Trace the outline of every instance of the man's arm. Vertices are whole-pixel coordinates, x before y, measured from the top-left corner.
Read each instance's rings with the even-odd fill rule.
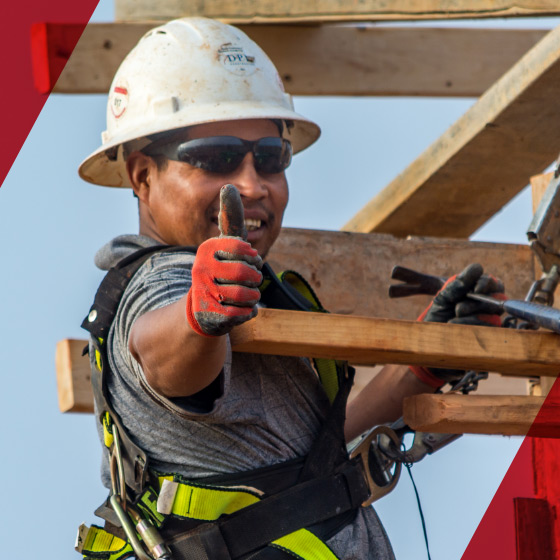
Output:
[[[226,355],[226,336],[232,328],[254,317],[257,313],[256,305],[261,297],[257,287],[262,282],[261,260],[257,252],[247,242],[235,237],[208,238],[198,249],[192,269],[192,284],[188,293],[179,300],[165,307],[147,312],[138,318],[132,326],[128,344],[130,352],[142,367],[148,383],[159,394],[169,397],[190,396],[209,385],[219,374],[223,367]]]
[[[258,288],[262,281],[262,260],[255,249],[242,238],[246,236],[243,207],[239,191],[232,185],[225,185],[220,192],[220,210],[219,217],[220,237],[208,239],[199,246],[192,269],[192,283],[189,292],[176,302],[165,307],[145,313],[134,322],[129,339],[129,350],[142,368],[150,387],[163,396],[172,397],[190,396],[208,386],[222,372],[227,350],[226,335],[236,326],[256,316],[260,292]]]
[[[392,422],[403,415],[403,399],[416,394],[432,392],[446,383],[458,380],[464,375],[464,371],[451,369],[388,365],[374,378],[348,406],[345,433],[348,442],[375,425]],[[494,306],[468,299],[469,292],[491,295],[498,299],[505,299],[503,284],[496,278],[483,274],[483,268],[478,264],[471,264],[459,274],[448,279],[426,310],[418,317],[420,321],[473,325],[499,326],[501,322]]]
[[[142,368],[149,384],[157,393],[167,397],[189,396],[209,385],[219,374],[223,367],[226,355],[226,336],[206,337],[195,332],[188,323],[186,313],[186,305],[187,295],[165,307],[148,312],[139,317],[132,326],[129,338],[129,350]]]
[[[375,376],[349,404],[347,408],[347,417],[345,427],[345,435],[348,442],[355,438],[373,426],[393,422],[402,416],[403,401],[406,397],[421,393],[433,392],[434,388],[420,380],[407,366],[397,365],[387,365]]]

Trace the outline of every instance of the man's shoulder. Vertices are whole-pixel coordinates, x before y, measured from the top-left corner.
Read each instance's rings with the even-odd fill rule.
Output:
[[[146,236],[134,234],[119,235],[104,245],[97,251],[94,261],[96,266],[102,270],[108,270],[117,265],[123,259],[142,249],[152,248],[156,249],[158,246],[165,247],[153,239]]]
[[[149,261],[152,266],[154,262],[170,264],[175,261],[179,266],[181,263],[189,265],[196,251],[196,247],[184,247],[164,245],[149,237],[141,235],[128,234],[116,237],[99,249],[95,256],[95,265],[102,270],[108,270],[116,266],[125,262],[129,264],[141,259],[143,263]],[[160,254],[162,258],[157,258]],[[148,269],[153,268],[148,265]],[[137,258],[133,257],[137,254]],[[185,260],[185,256],[189,257]]]

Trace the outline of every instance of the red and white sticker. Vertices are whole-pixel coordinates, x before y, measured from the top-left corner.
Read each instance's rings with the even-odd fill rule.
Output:
[[[114,117],[118,119],[122,116],[126,109],[128,104],[129,97],[127,84],[123,80],[119,80],[112,90],[110,94],[109,104],[112,113]]]

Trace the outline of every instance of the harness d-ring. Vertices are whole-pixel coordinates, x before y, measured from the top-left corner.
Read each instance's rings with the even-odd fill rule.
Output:
[[[380,453],[379,447],[377,439],[381,436],[386,436],[390,438],[398,448],[401,443],[396,433],[388,427],[382,425],[371,429],[351,452],[349,457],[352,459],[360,457],[362,462],[364,473],[369,489],[369,497],[361,505],[365,507],[384,496],[393,490],[399,480],[401,469],[401,463],[390,460],[384,455]],[[394,472],[390,471],[394,466]]]

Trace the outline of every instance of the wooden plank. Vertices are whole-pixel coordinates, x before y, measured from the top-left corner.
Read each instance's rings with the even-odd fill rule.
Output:
[[[430,296],[420,296],[398,299],[388,299],[388,291],[392,267],[397,264],[424,272],[440,276],[449,276],[458,272],[472,262],[480,262],[486,270],[503,279],[510,298],[523,299],[534,279],[534,262],[529,247],[523,245],[477,242],[462,240],[427,238],[399,239],[389,235],[377,234],[360,234],[285,228],[271,250],[268,259],[273,268],[278,271],[289,269],[297,270],[310,282],[325,307],[334,313],[363,315],[399,319],[416,319],[431,300]]]
[[[532,204],[533,214],[535,213],[546,190],[553,176],[553,172],[549,172],[542,174],[536,175],[530,178],[530,183],[532,191]]]
[[[423,394],[405,398],[404,409],[404,421],[415,430],[426,432],[517,435],[524,436],[529,433],[535,437],[560,437],[560,416],[557,412],[560,402],[547,402],[546,409],[542,407],[545,397],[523,396],[497,396],[446,394]]]
[[[161,21],[184,16],[201,16],[222,19],[232,22],[275,22],[376,21],[389,21],[466,18],[482,18],[512,16],[539,16],[560,14],[558,3],[551,0],[524,0],[520,2],[505,0],[396,0],[389,2],[382,0],[368,0],[357,2],[346,2],[342,0],[303,0],[296,2],[289,0],[276,0],[272,3],[253,0],[242,2],[235,0],[206,0],[195,2],[188,0],[160,0],[156,3],[145,0],[115,0],[115,20],[130,21],[148,20]]]
[[[57,343],[55,358],[59,408],[63,412],[93,412],[93,395],[91,387],[91,374],[88,355],[82,356],[83,349],[87,344],[87,340],[73,339],[65,339]]]
[[[460,96],[479,96],[542,37],[546,32],[542,30],[514,30],[438,28],[383,28],[325,25],[320,26],[298,25],[248,25],[240,27],[267,52],[276,65],[288,91],[293,95]],[[53,91],[60,93],[106,93],[119,64],[135,44],[154,25],[143,23],[88,24]],[[49,24],[47,41],[51,52],[64,54],[64,45],[59,43],[68,24]]]
[[[560,99],[557,94],[560,83],[560,26],[549,33],[497,82],[453,125],[415,161],[344,226],[344,230],[365,232],[374,231],[385,232],[400,236],[417,235],[468,237],[497,212],[527,184],[531,176],[541,172],[557,157],[558,148],[556,131],[560,125]]]
[[[542,198],[549,184],[553,177],[553,172],[541,174],[531,177],[530,182],[532,193],[532,204],[533,214],[536,212]],[[545,396],[549,393],[555,380],[553,378],[543,377],[532,387],[532,393],[536,395]],[[540,279],[543,273],[541,264],[536,255],[534,255],[535,269],[535,280]],[[555,293],[555,298],[554,307],[559,308],[560,295],[560,291],[558,288]]]
[[[320,314],[270,309],[261,309],[257,318],[235,329],[231,334],[232,347],[234,351],[266,354],[317,357],[347,360],[351,363],[368,365],[389,363],[421,365],[495,371],[520,376],[557,375],[560,361],[560,348],[557,334],[447,324],[429,323],[329,314]],[[89,398],[86,394],[88,383],[85,372],[87,361],[80,355],[85,341],[63,341],[60,345],[63,349],[66,362],[57,373],[63,396],[73,389],[73,397],[64,396],[60,405],[62,411],[86,411]]]
[[[450,367],[482,371],[487,370],[521,376],[557,375],[560,361],[560,349],[558,335],[548,332],[522,331],[451,324],[426,323],[334,314],[320,314],[262,308],[255,319],[235,329],[231,334],[232,346],[235,351],[268,354],[317,357],[347,360],[353,364],[415,364],[436,367]]]

